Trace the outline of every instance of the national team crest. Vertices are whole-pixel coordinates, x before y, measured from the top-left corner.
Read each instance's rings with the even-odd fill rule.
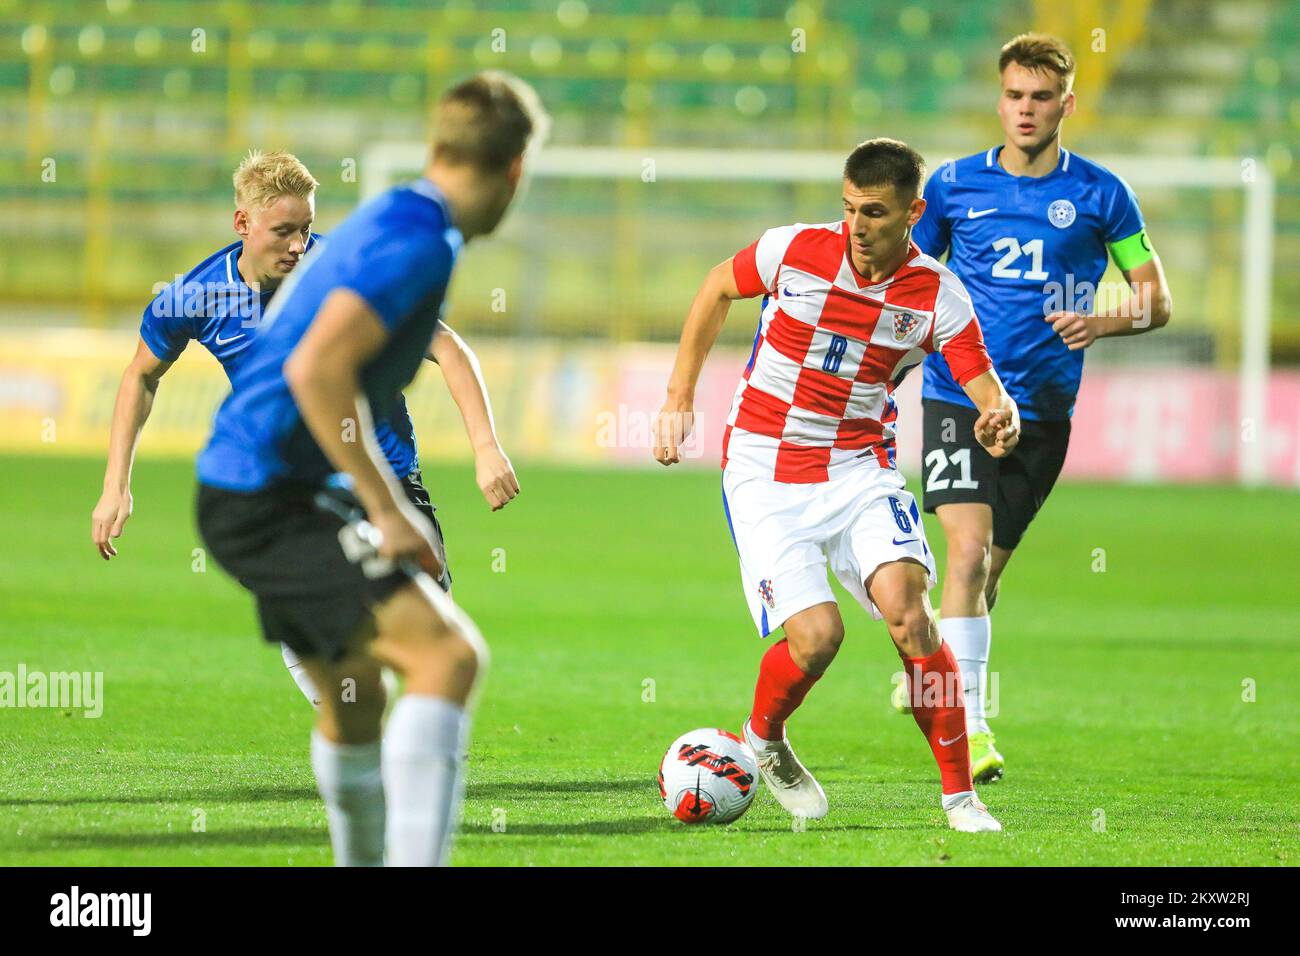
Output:
[[[1069,227],[1076,219],[1076,208],[1069,199],[1058,199],[1050,204],[1048,211],[1048,219],[1055,227],[1063,229]]]
[[[892,317],[893,325],[893,337],[896,342],[903,342],[918,326],[920,319],[917,315],[906,312],[895,312]]]
[[[763,578],[758,585],[758,593],[770,611],[775,610],[775,605],[774,592],[771,579]]]

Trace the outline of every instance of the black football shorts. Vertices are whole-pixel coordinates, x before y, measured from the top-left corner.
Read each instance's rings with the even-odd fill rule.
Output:
[[[1020,441],[1010,455],[995,459],[976,441],[973,430],[978,414],[974,408],[935,400],[923,400],[923,510],[933,514],[940,505],[955,503],[981,503],[990,505],[993,512],[993,545],[1013,551],[1046,500],[1062,468],[1066,456],[1070,432],[1070,420],[1048,421],[1022,420]]]
[[[255,596],[264,640],[286,644],[300,656],[337,660],[359,628],[369,621],[372,605],[383,601],[411,579],[400,570],[372,579],[346,557],[337,535],[346,522],[340,515],[317,505],[318,486],[281,483],[253,493],[235,492],[199,484],[196,504],[198,525],[203,541],[218,564]],[[402,483],[409,499],[432,524],[439,557],[445,556],[439,524],[417,471]],[[440,585],[449,589],[451,575],[445,570]]]

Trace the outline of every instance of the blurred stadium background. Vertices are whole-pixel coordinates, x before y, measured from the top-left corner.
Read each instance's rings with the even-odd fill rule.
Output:
[[[327,864],[326,823],[304,750],[311,715],[270,647],[256,651],[253,602],[205,558],[192,529],[193,458],[229,385],[214,359],[195,346],[165,376],[144,435],[122,555],[105,566],[89,538],[115,392],[153,289],[233,240],[231,172],[249,148],[294,150],[319,178],[318,228],[328,234],[365,193],[416,171],[431,98],[452,80],[488,66],[514,70],[537,86],[557,124],[535,180],[498,235],[470,246],[455,277],[448,317],[478,351],[524,495],[492,514],[473,484],[463,427],[436,370],[425,370],[409,392],[428,482],[444,520],[458,596],[493,642],[493,674],[476,723],[458,865],[909,864],[1295,865],[1297,762],[1276,744],[1277,728],[1300,725],[1300,620],[1293,575],[1300,525],[1290,519],[1300,481],[1300,171],[1300,3],[1198,0],[931,2],[924,0],[621,0],[176,0],[0,0],[0,529],[0,672],[103,674],[104,717],[0,701],[0,864]],[[773,225],[838,217],[841,157],[870,135],[903,137],[936,164],[998,143],[996,54],[1004,40],[1031,27],[1063,35],[1077,53],[1079,109],[1064,132],[1067,148],[1109,162],[1133,182],[1174,291],[1171,327],[1090,348],[1066,477],[1032,530],[999,604],[994,651],[1005,697],[997,725],[1009,778],[982,792],[1010,831],[995,843],[944,832],[929,763],[911,720],[889,716],[889,678],[898,665],[879,625],[847,612],[845,650],[799,716],[799,745],[835,800],[836,816],[806,835],[763,796],[738,827],[682,830],[662,811],[653,772],[666,744],[690,726],[729,726],[747,707],[758,644],[739,596],[716,474],[720,425],[753,336],[758,303],[738,304],[700,384],[694,472],[635,471],[649,466],[649,420],[660,405],[681,321],[705,271]],[[919,375],[903,383],[900,463],[919,473]],[[928,534],[943,567],[943,538],[933,520]],[[1238,493],[1232,482],[1277,485]]]
[[[231,171],[248,148],[294,150],[319,178],[318,227],[328,234],[367,190],[399,179],[419,159],[430,99],[453,79],[487,66],[512,70],[535,84],[556,120],[547,175],[537,178],[499,236],[470,248],[453,290],[449,319],[478,350],[492,387],[504,443],[516,457],[648,462],[648,417],[657,408],[684,312],[706,270],[774,224],[833,219],[838,213],[837,157],[869,135],[902,137],[936,163],[998,143],[996,53],[1007,38],[1030,27],[1062,35],[1077,54],[1079,109],[1064,131],[1069,149],[1110,161],[1133,182],[1175,294],[1175,320],[1158,334],[1102,343],[1090,351],[1067,475],[1120,480],[1208,480],[1300,486],[1300,316],[1290,306],[1300,292],[1300,195],[1300,4],[1289,0],[941,3],[922,0],[781,0],[587,3],[583,0],[186,0],[0,0],[0,398],[6,420],[0,450],[103,454],[114,393],[150,292],[231,239]],[[215,363],[196,347],[168,374],[142,445],[143,454],[192,454],[227,383]],[[715,466],[719,424],[753,333],[757,309],[737,305],[701,387],[701,465]],[[435,374],[415,385],[412,406],[425,457],[468,454],[457,417]],[[902,459],[916,472],[920,418],[910,417]],[[908,382],[904,423],[918,383]]]

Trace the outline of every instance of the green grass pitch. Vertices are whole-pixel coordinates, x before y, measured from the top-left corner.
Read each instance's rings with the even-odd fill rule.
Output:
[[[1295,493],[1233,489],[1064,485],[1058,488],[1007,572],[994,621],[993,668],[1000,674],[1000,716],[992,721],[1008,763],[1006,780],[980,789],[1007,832],[969,835],[949,831],[938,808],[938,771],[914,722],[889,710],[888,692],[898,661],[884,628],[843,599],[849,636],[840,657],[789,726],[799,753],[825,785],[832,813],[799,833],[767,793],[733,826],[687,828],[660,805],[654,774],[667,743],[694,726],[738,727],[748,708],[761,644],[748,621],[714,471],[591,471],[521,466],[522,497],[491,515],[463,464],[425,472],[446,528],[458,599],[476,617],[495,654],[475,725],[464,822],[453,856],[457,865],[1296,864],[1297,729],[1300,718],[1300,608],[1295,571],[1300,535]],[[191,463],[143,461],[136,468],[136,511],[112,563],[101,562],[89,540],[89,517],[101,484],[98,460],[3,458],[0,670],[103,671],[105,712],[98,720],[50,709],[0,709],[0,864],[324,865],[330,861],[325,820],[306,757],[311,714],[273,649],[258,640],[251,601],[216,566],[194,572]]]

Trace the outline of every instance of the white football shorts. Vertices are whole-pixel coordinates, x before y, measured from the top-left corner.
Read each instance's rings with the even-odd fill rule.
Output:
[[[739,558],[742,584],[753,620],[762,638],[779,629],[789,617],[802,610],[835,599],[826,574],[827,564],[846,590],[878,621],[882,616],[867,593],[864,583],[882,564],[912,558],[927,568],[931,587],[936,583],[935,561],[927,543],[918,506],[898,471],[865,464],[840,477],[820,483],[788,483],[723,471],[724,506]]]

